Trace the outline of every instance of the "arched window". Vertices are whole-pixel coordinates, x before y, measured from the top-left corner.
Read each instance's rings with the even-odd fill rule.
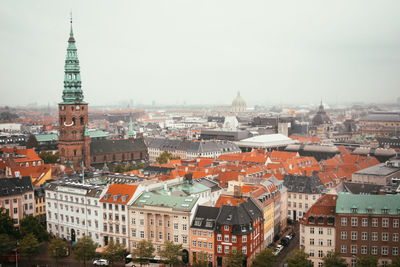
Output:
[[[124,162],[125,158],[125,154],[122,154],[122,159]]]
[[[106,155],[104,155],[104,162],[108,161],[107,160]]]
[[[76,125],[76,120],[73,116],[72,120],[72,124],[75,125]]]
[[[80,117],[80,125],[84,125],[84,118],[82,117]]]
[[[112,159],[114,162],[116,159],[115,154],[113,154]]]
[[[74,156],[76,156],[77,152],[75,148],[74,151]]]

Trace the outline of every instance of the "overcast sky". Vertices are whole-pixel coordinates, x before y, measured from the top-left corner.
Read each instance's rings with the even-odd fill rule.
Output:
[[[339,103],[352,101],[393,102],[400,94],[400,1],[375,1],[359,0],[327,1],[207,0],[195,0],[64,1],[45,0],[29,1],[2,0],[0,11],[0,105],[22,105],[34,102],[44,104],[60,102],[63,88],[64,62],[69,32],[69,13],[72,8],[74,30],[80,63],[83,89],[86,100],[92,105],[113,104],[132,99],[134,104],[149,104],[153,101],[160,104],[230,104],[238,90],[249,105],[281,103],[318,103],[321,98],[327,103]]]

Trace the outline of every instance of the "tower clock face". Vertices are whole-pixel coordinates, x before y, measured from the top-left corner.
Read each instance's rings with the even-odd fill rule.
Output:
[[[76,106],[76,110],[79,110],[81,108],[78,106]]]

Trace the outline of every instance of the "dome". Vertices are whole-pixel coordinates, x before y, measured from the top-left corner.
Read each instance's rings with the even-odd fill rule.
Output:
[[[321,103],[318,110],[316,115],[313,117],[312,121],[312,125],[317,126],[323,124],[330,124],[331,122],[331,121],[328,115],[327,115],[321,100]]]
[[[246,105],[247,107],[245,100],[240,96],[240,92],[238,92],[237,97],[232,101],[232,105],[231,105],[233,113],[234,112],[244,112],[246,109]]]

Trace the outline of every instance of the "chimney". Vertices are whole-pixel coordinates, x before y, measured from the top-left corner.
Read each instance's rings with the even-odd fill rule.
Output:
[[[242,193],[241,186],[235,185],[234,188],[234,197],[236,198],[240,198],[242,197]]]

